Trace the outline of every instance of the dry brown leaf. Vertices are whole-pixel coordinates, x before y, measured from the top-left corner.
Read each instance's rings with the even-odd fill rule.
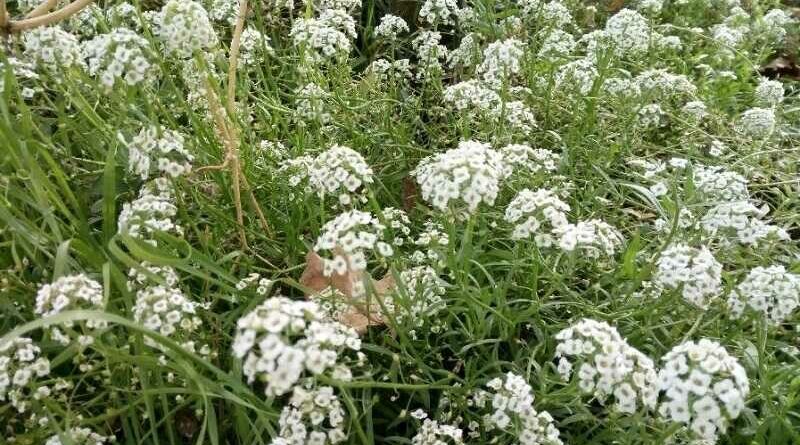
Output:
[[[407,176],[403,179],[402,186],[402,197],[403,209],[409,214],[416,206],[417,202],[419,198],[419,189],[415,180],[411,176]]]
[[[366,278],[371,280],[375,293],[374,298],[380,298],[393,290],[396,284],[392,275],[388,274],[378,281],[372,280],[371,276],[362,272],[353,272],[349,271],[345,274],[337,274],[327,277],[323,274],[324,261],[315,251],[309,251],[306,257],[306,266],[299,281],[301,285],[307,288],[306,295],[308,299],[330,287],[339,291],[349,301],[344,301],[350,309],[339,317],[338,321],[362,333],[370,326],[377,326],[385,324],[381,311],[381,305],[377,302],[372,302],[368,305],[364,301],[353,297],[353,285]],[[344,255],[342,251],[336,250],[336,255]]]

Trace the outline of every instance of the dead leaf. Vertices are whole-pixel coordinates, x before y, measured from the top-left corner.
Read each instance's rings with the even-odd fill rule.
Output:
[[[419,198],[419,189],[417,184],[415,180],[410,176],[406,176],[403,180],[402,185],[402,197],[403,209],[409,214],[416,206],[417,202]]]
[[[369,326],[377,326],[385,324],[379,302],[373,301],[368,304],[361,298],[354,296],[354,285],[365,279],[371,280],[375,294],[370,298],[381,298],[392,291],[396,286],[394,277],[389,273],[380,280],[374,281],[369,274],[360,271],[356,272],[350,271],[344,274],[332,274],[329,278],[324,275],[324,261],[315,251],[310,251],[306,257],[306,266],[299,280],[300,284],[307,288],[306,297],[310,298],[330,287],[337,290],[348,300],[344,302],[350,308],[340,316],[338,321],[353,328],[360,333],[364,333]],[[346,255],[340,250],[335,248],[334,253],[338,255]]]
[[[620,11],[624,5],[625,1],[626,0],[611,0],[606,8],[608,12],[615,12],[613,13]]]

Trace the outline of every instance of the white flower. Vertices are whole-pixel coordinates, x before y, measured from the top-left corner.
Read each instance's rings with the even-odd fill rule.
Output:
[[[86,60],[88,73],[97,77],[106,90],[111,90],[117,82],[121,81],[130,86],[154,81],[158,70],[157,66],[151,60],[152,56],[150,52],[148,41],[130,29],[124,28],[116,28],[107,34],[102,34],[83,44],[82,55]]]
[[[167,53],[183,59],[191,58],[195,52],[211,49],[217,45],[218,39],[210,21],[207,12],[200,3],[193,0],[171,0],[164,5],[156,19],[155,34],[164,42]]]
[[[566,224],[554,231],[558,236],[558,244],[561,249],[570,252],[576,250],[580,250],[582,254],[589,258],[598,258],[604,255],[610,257],[614,255],[617,250],[622,244],[623,238],[617,229],[602,220],[594,219],[584,221],[580,221],[576,224]]]
[[[265,394],[269,396],[281,395],[291,391],[302,377],[332,372],[343,365],[344,355],[347,350],[359,351],[360,341],[354,329],[328,319],[320,306],[313,302],[295,301],[281,296],[270,298],[243,317],[239,319],[232,348],[234,356],[243,360],[243,371],[249,382],[259,381],[265,384]]]
[[[399,33],[408,32],[409,28],[405,20],[395,15],[387,14],[382,17],[378,26],[375,27],[374,31],[376,36],[391,42],[397,40]]]
[[[439,60],[446,59],[448,52],[446,47],[441,44],[441,33],[434,31],[421,31],[418,35],[412,42],[412,48],[416,51],[418,59],[418,70],[417,77],[420,79],[429,79],[433,76],[440,74],[442,68]]]
[[[571,209],[555,193],[546,189],[538,189],[534,191],[522,189],[509,204],[505,212],[505,221],[515,224],[511,239],[523,239],[535,234],[535,242],[541,247],[548,247],[554,244],[555,240],[554,235],[556,231],[564,228],[568,223],[566,213]]]
[[[784,99],[784,90],[783,83],[779,81],[762,78],[757,86],[755,90],[755,101],[760,105],[771,107],[779,105]]]
[[[129,203],[125,203],[118,218],[118,232],[129,235],[135,238],[142,239],[154,244],[153,234],[160,231],[173,232],[179,235],[183,235],[183,228],[175,223],[172,219],[177,213],[177,208],[174,203],[174,199],[170,185],[160,177],[159,179],[143,187],[137,199]]]
[[[93,310],[102,309],[104,305],[103,298],[103,288],[99,283],[83,274],[62,276],[50,284],[46,284],[39,288],[36,299],[35,313],[43,317],[52,316],[67,310]],[[103,321],[89,319],[85,323],[89,329],[104,328],[107,324]],[[59,333],[53,337],[65,344],[69,342],[69,338]],[[74,322],[66,322],[64,326],[71,327]]]
[[[35,62],[37,66],[52,72],[57,72],[75,66],[80,68],[84,67],[80,46],[76,36],[54,26],[55,27],[41,27],[26,31],[22,37],[25,57]]]
[[[757,245],[761,240],[770,237],[776,240],[788,241],[790,237],[784,229],[764,222],[760,218],[764,217],[768,210],[767,208],[760,209],[748,201],[732,201],[728,202],[722,202],[709,209],[700,222],[703,229],[712,239],[720,239],[726,244],[734,240],[746,245]]]
[[[637,12],[629,9],[623,9],[608,19],[604,31],[611,44],[611,49],[620,57],[629,57],[634,58],[640,56],[648,50],[651,37],[655,37],[656,33],[652,31],[646,18]]]
[[[769,322],[776,325],[781,323],[790,316],[800,303],[800,275],[788,272],[782,265],[766,267],[757,267],[751,270],[747,276],[731,293],[728,300],[728,307],[735,318],[741,317],[745,311],[750,311],[762,316]]]
[[[616,401],[614,407],[617,411],[628,414],[634,414],[640,406],[651,409],[655,407],[658,394],[656,369],[652,360],[626,342],[613,327],[604,322],[590,319],[583,319],[558,333],[555,337],[559,342],[556,348],[556,357],[560,358],[558,368],[563,380],[570,380],[573,370],[577,369],[578,386],[584,393],[593,395],[602,402],[611,395]]]
[[[202,325],[202,321],[198,315],[200,305],[188,299],[179,288],[162,285],[157,285],[144,288],[136,292],[136,302],[133,309],[134,320],[146,328],[168,337],[194,352],[193,334]],[[164,351],[165,346],[145,335],[144,340],[147,345]]]
[[[500,181],[504,177],[505,165],[502,155],[487,144],[473,141],[461,141],[458,147],[422,160],[412,173],[421,187],[422,197],[436,208],[442,211],[446,210],[457,201],[462,201],[470,212],[474,212],[481,202],[492,205],[498,193]]]
[[[21,413],[26,411],[29,402],[28,398],[33,397],[37,386],[36,378],[44,377],[50,374],[50,361],[44,357],[40,357],[41,351],[30,338],[18,337],[12,340],[0,344],[0,401],[9,400],[11,406]]]
[[[539,412],[533,407],[534,397],[531,386],[519,375],[509,372],[503,376],[492,379],[485,385],[489,390],[478,389],[473,396],[474,405],[481,408],[489,401],[489,408],[494,411],[483,416],[484,426],[489,433],[491,437],[498,437],[504,434],[508,434],[517,439],[520,444],[531,445],[562,445],[557,428],[552,423],[553,419],[547,411]]]
[[[270,38],[251,25],[242,31],[240,45],[240,67],[246,67],[253,66],[261,62],[264,54],[273,54],[274,50],[270,45]]]
[[[147,179],[155,171],[169,177],[175,178],[191,172],[191,163],[195,158],[184,146],[184,136],[179,132],[155,126],[149,126],[141,129],[139,133],[129,142],[127,142],[129,163],[128,168],[130,172],[138,175],[143,179]]]
[[[45,445],[103,445],[109,441],[109,438],[98,434],[87,428],[74,427],[61,434],[55,435],[49,438],[45,443]],[[66,438],[66,441],[62,441],[62,438]]]
[[[503,84],[508,84],[508,80],[521,72],[522,60],[525,54],[525,46],[523,42],[514,38],[505,40],[493,42],[487,46],[483,53],[483,61],[477,68],[477,73],[481,75],[484,82],[489,86],[493,88],[500,88]]]
[[[715,443],[719,434],[725,432],[730,422],[738,417],[744,407],[745,400],[749,392],[749,382],[744,368],[718,343],[707,339],[702,339],[698,342],[690,341],[677,346],[662,358],[663,366],[658,375],[660,391],[663,395],[657,411],[663,418],[688,426],[695,439]]]
[[[446,25],[454,23],[455,14],[458,9],[458,5],[456,0],[425,0],[419,12],[419,17],[424,21],[430,24],[442,24]]]
[[[577,44],[573,35],[559,29],[552,29],[542,43],[538,53],[538,57],[548,60],[556,60],[563,57],[569,56],[573,51]]]
[[[323,445],[334,444],[342,442],[347,438],[345,427],[345,412],[332,387],[324,386],[316,388],[309,384],[305,386],[295,386],[288,405],[283,408],[278,423],[279,428],[278,435],[272,440],[271,445],[296,444]]]
[[[291,183],[297,183],[304,177],[308,178],[310,188],[322,199],[326,196],[356,195],[363,186],[373,182],[373,172],[364,159],[359,153],[346,146],[333,145],[328,149],[312,159],[302,158],[286,161],[281,165],[283,170],[293,168],[298,169]]]
[[[679,243],[666,248],[661,254],[656,263],[657,268],[653,282],[662,287],[681,290],[681,294],[686,301],[702,309],[706,308],[711,301],[721,294],[721,276],[722,266],[705,246],[698,248]]]
[[[739,130],[746,135],[759,139],[767,138],[772,134],[776,127],[776,115],[774,109],[770,108],[761,108],[755,107],[745,111],[740,117]]]
[[[304,59],[314,64],[319,64],[344,58],[348,55],[351,49],[351,38],[355,38],[355,24],[351,16],[347,12],[336,13],[337,10],[327,10],[327,14],[318,18],[304,18],[295,20],[289,35],[292,39],[295,47],[301,48],[304,53]]]

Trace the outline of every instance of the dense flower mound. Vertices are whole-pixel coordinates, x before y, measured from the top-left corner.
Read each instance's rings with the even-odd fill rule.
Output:
[[[9,444],[205,443],[483,445],[788,443],[800,429],[796,375],[800,297],[800,180],[800,89],[792,73],[800,22],[790,7],[773,0],[645,0],[594,2],[555,0],[420,0],[393,2],[350,0],[190,0],[85,2],[14,0],[3,11],[0,93],[0,432]]]
[[[509,434],[521,444],[532,445],[562,445],[558,429],[554,426],[552,416],[546,412],[538,412],[533,406],[534,397],[532,389],[523,377],[510,372],[502,377],[496,377],[486,383],[487,390],[479,389],[472,399],[477,408],[487,408],[492,412],[486,414],[483,419],[483,423],[489,437],[496,435]]]
[[[237,321],[236,334],[232,348],[235,356],[243,361],[243,371],[249,382],[263,382],[266,395],[270,396],[286,394],[296,387],[301,378],[327,374],[338,380],[350,380],[352,375],[347,359],[347,351],[360,351],[361,343],[355,330],[328,319],[321,308],[314,302],[293,301],[285,297],[272,297]]]
[[[421,187],[422,197],[439,210],[445,211],[457,203],[465,204],[469,212],[474,212],[482,202],[488,205],[494,204],[505,169],[505,165],[502,155],[487,144],[473,141],[459,142],[458,147],[424,160],[416,168],[413,173]]]
[[[748,378],[744,368],[719,343],[706,339],[696,342],[690,341],[677,346],[662,358],[663,365],[659,372],[659,387],[662,394],[658,409],[659,414],[666,419],[687,426],[695,438],[714,443],[720,434],[724,434],[731,422],[740,415],[750,390]]]
[[[794,311],[800,304],[800,276],[787,271],[782,265],[766,267],[757,267],[751,270],[748,274],[736,287],[731,293],[727,302],[729,309],[734,317],[739,318],[746,312],[752,312],[764,318],[767,322],[777,325],[783,323]]]
[[[681,294],[686,301],[702,309],[707,308],[711,300],[719,296],[722,290],[721,285],[721,278],[722,266],[706,247],[695,248],[684,244],[676,244],[664,250],[657,261],[657,269],[655,273],[654,280],[657,284],[665,288],[680,290]]]
[[[616,402],[613,407],[619,412],[631,414],[642,408],[651,409],[656,405],[658,393],[656,368],[652,360],[626,342],[613,327],[604,322],[588,319],[584,319],[555,335],[559,343],[556,349],[556,355],[559,359],[558,370],[564,380],[569,380],[574,374],[583,393],[592,395],[602,402],[612,395]]]

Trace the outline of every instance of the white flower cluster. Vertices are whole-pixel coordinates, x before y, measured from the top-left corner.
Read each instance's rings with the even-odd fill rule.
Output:
[[[555,85],[560,88],[568,87],[570,91],[583,96],[587,95],[592,90],[595,80],[598,75],[597,69],[594,62],[587,58],[581,58],[570,62],[559,67],[555,76]]]
[[[5,93],[6,70],[9,70],[12,78],[15,78],[22,97],[26,99],[31,99],[37,92],[41,91],[41,87],[30,81],[35,81],[40,78],[39,74],[35,71],[36,67],[34,63],[27,62],[7,55],[7,62],[0,61],[0,94]]]
[[[374,31],[376,36],[390,42],[397,40],[399,34],[409,31],[409,27],[405,20],[398,16],[390,14],[387,14],[382,17],[378,26],[375,27]]]
[[[355,25],[350,15],[343,11],[343,15],[334,15],[329,14],[315,18],[304,18],[295,20],[289,35],[293,40],[295,46],[304,49],[304,60],[316,65],[330,61],[334,61],[347,56],[351,50],[351,38],[355,38]],[[347,35],[351,29],[352,33]]]
[[[768,211],[768,207],[760,208],[747,201],[731,201],[718,204],[711,208],[702,218],[700,223],[705,232],[714,239],[720,239],[726,245],[734,240],[746,245],[757,245],[761,240],[770,237],[776,240],[781,240],[785,241],[790,239],[789,234],[782,228],[768,224],[760,219],[765,216]]]
[[[352,204],[352,198],[362,186],[373,182],[373,171],[359,153],[348,147],[337,145],[333,145],[327,150],[312,158],[295,159],[284,162],[281,168],[286,169],[294,167],[296,172],[290,179],[290,184],[298,184],[303,178],[308,178],[309,188],[318,194],[320,199],[324,199],[326,195],[337,196],[340,204],[345,206]]]
[[[447,57],[447,62],[449,67],[454,68],[458,66],[467,67],[473,67],[479,63],[481,56],[480,40],[482,38],[480,34],[475,32],[470,32],[461,39],[459,46],[450,52]]]
[[[35,62],[37,66],[52,72],[57,72],[74,66],[80,68],[84,67],[80,44],[76,36],[67,32],[56,26],[50,27],[41,27],[26,31],[22,37],[24,48],[24,55],[27,59]]]
[[[30,388],[37,377],[41,378],[50,374],[50,361],[44,357],[40,357],[41,351],[30,338],[19,337],[0,344],[0,401],[7,401],[20,413],[26,412],[29,402],[27,397],[39,398],[49,395],[49,387],[41,386],[36,389]]]
[[[423,230],[414,241],[414,244],[419,247],[424,247],[428,249],[424,252],[420,250],[415,250],[410,257],[411,262],[417,264],[424,264],[429,262],[440,267],[444,267],[446,255],[443,251],[449,246],[449,235],[443,231],[443,227],[439,224],[431,221],[426,221],[423,225]]]
[[[630,9],[622,9],[607,20],[604,30],[604,35],[610,42],[612,51],[619,57],[623,58],[626,57],[633,58],[638,57],[647,52],[652,37],[656,37],[657,33],[652,30],[647,19],[637,12]]]
[[[413,338],[417,337],[417,329],[422,327],[447,305],[443,299],[446,282],[442,280],[434,269],[428,266],[418,266],[401,272],[397,290],[390,301],[388,298],[385,302],[388,313],[393,314],[398,325],[408,323],[414,327],[408,333]],[[439,323],[434,322],[430,327],[431,332],[437,333],[442,328]]]
[[[195,157],[184,147],[185,137],[179,132],[155,126],[145,126],[130,142],[126,142],[128,150],[128,170],[146,180],[155,171],[172,178],[177,178],[191,171],[191,163]]]
[[[394,250],[390,244],[384,241],[384,231],[386,227],[380,220],[369,213],[356,210],[351,210],[341,214],[324,225],[314,247],[315,252],[328,251],[333,252],[333,259],[324,259],[323,273],[325,276],[338,275],[366,270],[369,252],[376,251],[380,257],[389,257],[394,254]],[[354,287],[353,294],[362,295],[365,291],[363,282],[352,283]]]
[[[610,257],[614,255],[617,250],[623,243],[623,238],[620,232],[615,228],[609,224],[601,220],[595,219],[580,221],[575,224],[567,224],[557,231],[559,235],[559,246],[563,251],[571,252],[577,249],[584,255],[591,259],[598,258],[603,255]]]
[[[238,15],[239,5],[239,1],[235,0],[212,0],[206,3],[208,6],[208,15],[213,21],[230,25],[234,25]]]
[[[262,59],[262,54],[274,54],[274,50],[271,46],[269,37],[252,26],[248,26],[242,33],[240,43],[240,67],[244,68],[258,64]]]
[[[773,324],[778,325],[784,322],[800,304],[800,276],[787,271],[782,265],[766,267],[757,267],[751,270],[744,280],[731,292],[728,301],[728,306],[735,319],[742,316],[746,310],[754,312]]]
[[[131,268],[128,273],[127,289],[132,292],[137,291],[149,286],[162,284],[169,288],[176,287],[181,279],[173,267],[163,266],[155,266],[145,261],[140,264],[140,268]]]
[[[520,191],[509,204],[505,212],[505,221],[515,224],[511,238],[517,240],[527,238],[533,235],[537,245],[541,247],[551,247],[554,243],[554,235],[562,232],[565,226],[569,224],[566,215],[570,209],[569,205],[564,202],[553,192],[547,189],[539,189],[532,191],[526,188]]]
[[[483,52],[483,61],[477,68],[477,73],[481,75],[484,82],[489,86],[493,88],[499,88],[508,83],[509,79],[520,73],[522,66],[522,60],[525,55],[525,44],[519,40],[513,38],[505,40],[492,42]]]
[[[739,129],[745,135],[758,139],[763,139],[768,137],[776,130],[777,120],[775,110],[771,108],[764,108],[754,107],[743,112],[740,118]]]
[[[83,58],[86,59],[88,74],[98,76],[101,84],[107,90],[111,90],[118,80],[130,86],[153,81],[158,71],[158,67],[150,61],[150,53],[148,41],[132,30],[125,28],[116,28],[107,34],[102,34],[83,44],[82,51]]]
[[[660,415],[669,420],[686,425],[697,439],[714,444],[719,434],[725,432],[730,422],[738,417],[744,408],[744,403],[749,391],[749,382],[744,368],[719,343],[706,339],[702,339],[698,342],[690,341],[677,346],[662,358],[663,365],[659,373],[659,387],[664,396],[658,408]]]
[[[616,402],[613,408],[622,413],[633,414],[641,407],[648,409],[655,408],[658,397],[657,375],[653,361],[648,357],[628,344],[619,334],[615,328],[604,322],[590,319],[584,319],[557,333],[555,337],[559,342],[556,348],[556,357],[559,358],[558,371],[565,382],[571,378],[573,369],[576,365],[578,384],[582,392],[592,395],[603,403],[612,394]]]
[[[756,88],[754,94],[756,103],[763,106],[772,107],[780,105],[784,99],[784,90],[783,83],[779,81],[762,78]]]
[[[195,342],[190,339],[191,333],[197,330],[202,325],[202,321],[198,315],[199,304],[188,299],[179,288],[162,285],[144,287],[136,293],[136,301],[133,310],[134,320],[146,328],[157,332],[163,336],[171,338],[193,353],[196,349]],[[161,350],[162,345],[145,335],[144,340],[147,345]]]
[[[109,440],[109,438],[96,433],[88,428],[74,427],[61,434],[50,437],[45,443],[45,445],[105,445]],[[68,439],[65,441],[61,439]]]
[[[83,274],[77,274],[68,276],[62,276],[52,283],[46,284],[40,287],[37,293],[34,312],[43,317],[52,316],[67,310],[78,310],[83,309],[94,310],[103,308],[103,288],[99,283]],[[66,346],[71,339],[56,328],[52,328],[53,338]],[[84,323],[88,329],[103,329],[106,325],[105,321],[89,319]],[[82,343],[91,341],[87,336],[79,338]],[[64,326],[69,327],[73,326],[74,322],[65,322]]]
[[[558,430],[553,423],[553,419],[547,411],[539,412],[533,407],[534,397],[532,387],[520,376],[510,372],[504,376],[494,378],[485,384],[489,390],[478,390],[472,400],[477,408],[484,408],[488,400],[493,413],[484,415],[483,422],[485,427],[492,435],[504,432],[514,435],[520,445],[562,445]],[[491,433],[492,430],[500,430],[496,433]]]
[[[193,0],[171,0],[165,4],[156,18],[155,34],[164,42],[167,53],[184,59],[193,57],[194,52],[211,49],[217,45],[218,39],[207,13],[201,4]]]
[[[358,351],[361,345],[356,331],[335,321],[330,321],[316,303],[304,301],[293,301],[284,297],[272,297],[238,320],[233,346],[233,355],[244,360],[243,371],[249,382],[259,381],[265,383],[265,393],[269,396],[282,395],[290,391],[307,371],[312,375],[319,375],[330,371],[333,378],[341,380],[351,380],[351,371],[342,361],[347,350]]]
[[[418,67],[417,77],[420,79],[429,79],[440,73],[442,69],[440,60],[446,59],[448,52],[447,48],[441,44],[441,35],[439,32],[426,30],[419,33],[417,37],[412,42],[412,48],[416,51],[418,59]]]
[[[124,204],[118,219],[118,232],[155,244],[153,236],[157,231],[172,232],[182,236],[184,229],[171,219],[177,215],[177,208],[173,201],[173,195],[169,185],[162,177],[144,186],[140,192],[139,197],[132,202]]]
[[[653,280],[659,287],[679,290],[686,301],[702,309],[706,308],[712,299],[716,298],[721,292],[721,278],[722,266],[705,246],[698,248],[692,247],[685,244],[678,243],[667,248],[662,252],[656,263],[657,269]]]
[[[494,114],[501,104],[502,101],[498,93],[487,87],[482,82],[472,79],[448,86],[444,89],[443,98],[445,102],[451,104],[456,110],[461,111],[468,110],[474,113],[481,113]]]
[[[506,176],[509,176],[514,171],[526,173],[553,172],[557,170],[557,165],[560,161],[560,155],[549,150],[543,149],[535,149],[526,144],[509,144],[499,149],[499,151],[504,157],[507,168]]]
[[[422,160],[412,172],[420,185],[423,199],[430,202],[437,209],[445,211],[457,200],[463,201],[470,213],[475,212],[481,202],[492,205],[496,198],[501,180],[505,177],[506,168],[503,155],[486,144],[474,141],[461,141],[458,147]]]
[[[367,74],[370,74],[376,77],[380,86],[383,87],[386,82],[401,82],[412,78],[411,65],[409,59],[399,59],[391,62],[382,58],[376,60],[371,63],[367,70]]]
[[[331,116],[327,110],[327,108],[325,100],[330,97],[330,93],[315,83],[309,83],[295,91],[296,108],[294,112],[298,119],[298,123],[302,126],[306,126],[306,121],[318,122],[321,124],[329,123]]]
[[[271,445],[313,444],[318,445],[336,444],[344,441],[347,437],[344,428],[345,413],[341,403],[331,387],[325,386],[317,388],[307,389],[300,386],[295,386],[288,406],[284,407],[279,418],[279,435],[271,441]]]
[[[458,2],[455,0],[425,0],[419,12],[419,16],[422,21],[434,25],[442,24],[445,25],[453,24],[458,9]]]
[[[662,100],[671,98],[676,96],[687,97],[693,96],[696,92],[697,88],[685,75],[678,75],[670,72],[664,69],[651,69],[643,72],[636,76],[633,80],[637,90],[644,99],[651,100]]]
[[[702,194],[704,198],[710,201],[720,200],[729,201],[745,200],[749,199],[749,192],[747,186],[747,180],[741,175],[737,173],[726,169],[722,167],[695,165],[693,168],[693,182],[698,192]]]
[[[435,420],[428,419],[426,413],[421,413],[415,416],[424,419],[422,424],[415,435],[411,439],[411,445],[461,445],[464,443],[463,438],[463,430],[453,425],[443,424]]]
[[[267,294],[272,287],[274,281],[262,276],[257,273],[251,273],[246,277],[238,281],[236,285],[236,290],[243,290],[252,287],[256,287],[256,293],[263,296]]]
[[[547,35],[542,42],[537,56],[545,60],[554,61],[570,55],[576,47],[577,43],[573,35],[559,29],[552,29]]]

